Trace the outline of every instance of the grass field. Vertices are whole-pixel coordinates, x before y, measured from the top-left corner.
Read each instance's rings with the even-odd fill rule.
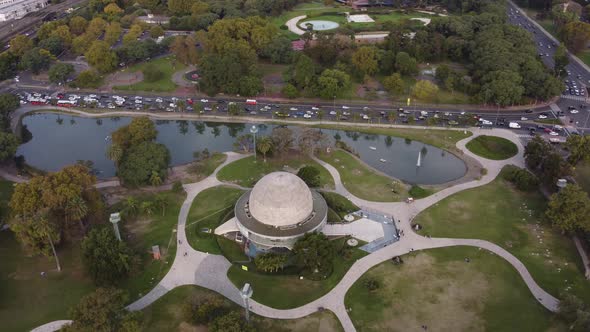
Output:
[[[577,55],[585,64],[590,66],[590,50],[585,50],[583,51]]]
[[[349,313],[358,331],[422,331],[421,326],[425,325],[429,331],[560,331],[565,330],[549,312],[537,302],[517,272],[504,260],[487,251],[469,247],[453,247],[419,252],[403,256],[404,264],[396,265],[389,261],[383,263],[370,270],[350,288],[345,299],[346,307],[350,309]],[[365,285],[366,280],[376,280],[381,287],[372,291],[368,290]],[[470,263],[465,262],[465,257],[469,257]]]
[[[226,154],[220,153],[214,153],[208,158],[204,159],[194,163],[188,167],[188,173],[192,176],[188,179],[182,179],[187,183],[192,183],[197,182],[207,177],[213,173],[217,167],[219,167],[227,158]]]
[[[207,331],[206,326],[194,326],[185,321],[182,316],[182,307],[185,302],[192,298],[217,298],[222,299],[228,308],[241,311],[240,307],[214,292],[197,286],[182,286],[174,289],[158,300],[155,303],[143,310],[144,320],[142,331],[149,332],[158,332],[162,331],[175,332],[202,331]],[[255,330],[260,331],[287,332],[340,332],[342,329],[337,319],[333,313],[329,311],[324,311],[303,318],[292,320],[275,320],[262,317],[256,315],[252,315],[252,323]]]
[[[548,124],[554,124],[561,125],[562,123],[560,119],[555,119],[556,118],[552,119],[536,119],[533,121],[537,123]]]
[[[355,261],[365,256],[366,253],[357,248],[351,248],[348,255],[340,255],[336,256],[333,262],[333,272],[328,278],[319,281],[315,281],[305,278],[299,280],[299,275],[295,274],[263,274],[255,272],[253,267],[248,271],[243,271],[239,265],[233,265],[228,272],[228,277],[236,287],[241,288],[246,282],[250,283],[255,291],[252,298],[261,303],[277,309],[283,309],[294,308],[308,303],[322,296],[332,289],[343,277]],[[345,238],[333,241],[340,241],[334,246],[343,246]]]
[[[176,72],[185,68],[185,65],[172,59],[172,57],[165,57],[139,63],[123,70],[123,72],[133,73],[135,72],[142,71],[151,64],[162,72],[163,74],[161,79],[153,82],[147,82],[143,81],[135,84],[118,86],[112,87],[116,90],[137,91],[166,92],[172,92],[178,87],[172,80],[172,75]]]
[[[374,201],[388,202],[401,201],[407,197],[407,192],[408,188],[399,181],[399,185],[392,186],[392,179],[383,175],[377,173],[352,156],[351,154],[342,150],[336,150],[329,154],[324,153],[317,156],[322,160],[328,163],[337,169],[340,175],[343,184],[349,192],[358,197],[364,199]],[[397,192],[392,192],[393,188]]]
[[[383,135],[405,138],[418,141],[437,147],[448,150],[452,150],[456,151],[456,142],[473,135],[470,131],[450,130],[420,130],[408,128],[387,128],[369,127],[338,125],[322,125],[317,127],[347,131],[354,131],[363,133]]]
[[[328,189],[334,188],[334,181],[328,171],[307,156],[299,155],[290,155],[283,158],[279,157],[267,158],[266,163],[261,156],[255,161],[253,156],[244,158],[231,163],[222,168],[217,174],[219,180],[238,184],[245,187],[252,187],[260,178],[269,173],[277,171],[282,171],[288,169],[295,171],[304,166],[308,165],[316,167],[320,173],[320,178],[321,188]]]
[[[508,159],[514,156],[518,153],[518,147],[512,142],[502,137],[481,135],[473,139],[466,144],[467,149],[478,156],[488,159],[495,160],[503,160]]]
[[[544,218],[546,202],[543,196],[538,192],[526,193],[518,191],[500,176],[487,185],[458,193],[443,200],[419,214],[413,221],[423,226],[421,233],[436,237],[471,238],[487,240],[504,248],[520,259],[540,286],[554,296],[559,296],[560,292],[568,289],[586,301],[590,301],[590,285],[585,278],[579,257],[571,239],[554,230]]]
[[[177,246],[175,229],[177,224],[181,205],[185,198],[184,192],[180,194],[170,191],[161,193],[169,203],[163,214],[159,212],[149,216],[140,216],[133,220],[123,222],[122,225],[127,233],[132,235],[128,240],[129,243],[141,257],[143,265],[139,273],[122,282],[119,287],[126,289],[129,293],[131,300],[135,300],[150,291],[161,279],[168,272],[176,253]],[[162,256],[162,260],[155,260],[152,258],[151,249],[153,245],[159,245]],[[139,200],[153,198],[153,193],[147,195],[139,196]]]
[[[228,214],[232,212],[235,203],[242,193],[242,190],[223,186],[217,186],[203,191],[197,195],[192,204],[187,218],[186,231],[188,242],[194,249],[213,254],[220,254],[222,253],[217,242],[217,236],[212,233],[221,223]],[[211,231],[206,233],[205,229]]]
[[[577,182],[584,190],[590,194],[590,163],[588,162],[580,162],[576,167],[574,171],[574,176]]]

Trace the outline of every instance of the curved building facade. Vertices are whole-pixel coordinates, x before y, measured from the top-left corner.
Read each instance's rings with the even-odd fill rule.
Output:
[[[238,231],[247,239],[250,252],[266,251],[275,248],[283,248],[292,249],[297,239],[310,232],[319,231],[326,224],[328,208],[326,202],[320,194],[311,190],[300,178],[293,174],[285,172],[274,172],[265,176],[257,182],[253,189],[245,193],[240,197],[235,206],[235,220]]]

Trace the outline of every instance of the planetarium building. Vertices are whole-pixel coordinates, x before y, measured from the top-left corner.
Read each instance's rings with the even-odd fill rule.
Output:
[[[292,249],[297,239],[309,232],[320,231],[326,222],[328,209],[325,201],[320,194],[312,190],[296,175],[285,172],[273,172],[260,179],[252,189],[241,196],[235,206],[235,217],[223,226],[227,232],[235,225],[236,230],[245,238],[246,252],[251,256],[257,253],[282,248]],[[216,233],[226,233],[222,229]]]

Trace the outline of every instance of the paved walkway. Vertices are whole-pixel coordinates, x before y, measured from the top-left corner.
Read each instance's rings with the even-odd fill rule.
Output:
[[[309,315],[323,308],[333,311],[341,323],[345,331],[356,331],[344,305],[345,296],[349,288],[367,271],[374,266],[390,259],[417,250],[455,246],[469,246],[483,248],[503,258],[516,269],[535,298],[546,308],[551,311],[556,311],[559,303],[557,299],[542,289],[534,280],[524,265],[513,255],[499,246],[484,240],[470,239],[426,238],[412,232],[411,220],[420,212],[443,199],[460,191],[484,185],[494,180],[504,166],[510,164],[524,166],[523,153],[524,149],[517,135],[507,130],[497,129],[481,131],[474,129],[474,136],[458,142],[457,147],[467,155],[479,161],[487,170],[487,174],[477,180],[460,184],[440,191],[430,196],[410,204],[399,202],[391,203],[373,202],[360,199],[350,194],[342,184],[338,171],[330,165],[318,160],[330,173],[334,178],[336,187],[335,191],[347,197],[361,207],[393,216],[400,221],[396,226],[406,234],[397,242],[376,251],[356,261],[338,284],[328,293],[316,300],[298,308],[283,310],[275,309],[250,300],[251,311],[262,316],[278,319],[295,319]],[[128,310],[140,310],[146,307],[175,287],[192,284],[214,290],[238,304],[243,305],[238,290],[227,277],[227,272],[231,264],[222,256],[199,252],[191,248],[186,238],[185,227],[187,216],[193,201],[200,192],[211,187],[225,184],[216,178],[217,171],[227,164],[246,156],[227,152],[228,158],[213,174],[202,181],[184,186],[188,195],[180,210],[177,229],[178,247],[173,265],[168,273],[153,290],[137,301],[128,306]],[[492,161],[474,155],[465,148],[466,142],[482,134],[500,136],[517,144],[519,151],[518,155],[510,159],[502,161]],[[52,322],[54,328],[67,321]],[[54,331],[49,328],[40,331]]]
[[[286,22],[285,24],[291,32],[292,32],[298,35],[302,35],[306,32],[300,28],[299,29],[298,22],[306,18],[308,16],[304,15],[301,15],[303,16],[298,16],[291,19]]]

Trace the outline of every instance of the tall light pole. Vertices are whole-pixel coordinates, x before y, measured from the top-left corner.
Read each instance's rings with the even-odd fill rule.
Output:
[[[333,110],[335,113],[335,100],[336,96],[334,94],[333,99]]]
[[[590,111],[588,108],[587,110],[587,116],[585,121],[583,133],[585,134],[587,128],[589,117],[590,119]]]
[[[121,220],[120,213],[114,213],[110,215],[110,221],[113,225],[116,238],[120,241],[121,241],[121,237],[120,232],[118,226],[118,222]]]
[[[255,125],[253,125],[250,130],[250,132],[253,136],[254,148],[254,152],[255,162],[256,160],[256,134],[258,131],[258,127]]]
[[[250,322],[249,321],[249,305],[248,301],[251,297],[253,293],[253,290],[249,283],[246,283],[240,292],[241,297],[244,301],[245,313],[246,321]]]

